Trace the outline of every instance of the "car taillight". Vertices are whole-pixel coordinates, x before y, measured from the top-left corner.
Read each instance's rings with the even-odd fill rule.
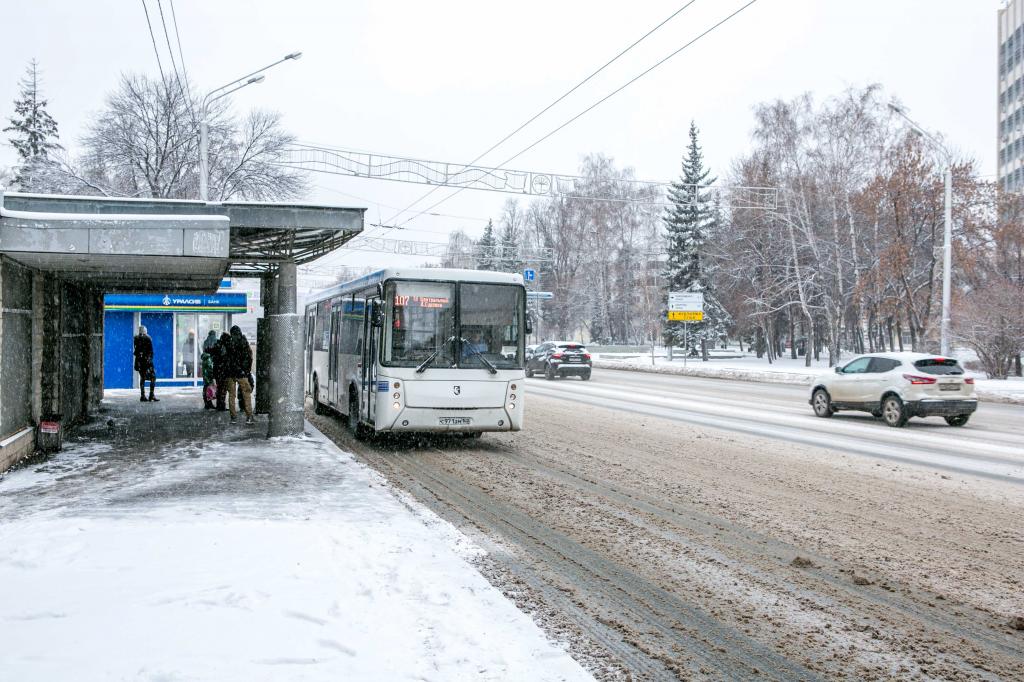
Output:
[[[914,385],[922,385],[935,384],[937,383],[937,379],[933,377],[923,376],[908,374],[902,374],[903,378],[907,380]]]
[[[970,377],[968,377],[964,379],[964,383],[973,385],[975,383],[975,379]]]
[[[558,359],[562,358],[562,353],[555,353],[550,356],[553,359]]]
[[[591,355],[588,353],[584,353],[583,356],[583,358],[587,360],[591,360]]]

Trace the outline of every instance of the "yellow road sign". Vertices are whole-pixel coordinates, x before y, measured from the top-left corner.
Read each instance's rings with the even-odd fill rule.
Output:
[[[667,311],[668,321],[702,322],[703,318],[703,312],[699,311]]]

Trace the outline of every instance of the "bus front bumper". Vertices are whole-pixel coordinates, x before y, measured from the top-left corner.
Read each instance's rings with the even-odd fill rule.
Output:
[[[380,419],[378,414],[378,430],[418,432],[476,432],[519,431],[522,427],[522,404],[518,404],[514,409],[501,408],[451,409],[402,407],[393,421]]]

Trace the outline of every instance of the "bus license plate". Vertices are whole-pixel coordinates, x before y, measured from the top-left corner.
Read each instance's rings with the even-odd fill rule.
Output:
[[[439,425],[450,426],[456,426],[469,425],[472,423],[472,419],[467,417],[441,417],[439,420]]]
[[[959,391],[959,384],[955,383],[941,383],[940,386],[940,391]]]

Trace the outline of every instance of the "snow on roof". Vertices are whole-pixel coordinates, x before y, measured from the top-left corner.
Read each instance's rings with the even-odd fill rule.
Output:
[[[191,215],[126,214],[68,213],[54,212],[40,212],[9,210],[0,205],[0,218],[42,221],[65,221],[88,222],[116,223],[127,222],[221,222],[227,226],[229,221],[228,216],[218,215]]]

